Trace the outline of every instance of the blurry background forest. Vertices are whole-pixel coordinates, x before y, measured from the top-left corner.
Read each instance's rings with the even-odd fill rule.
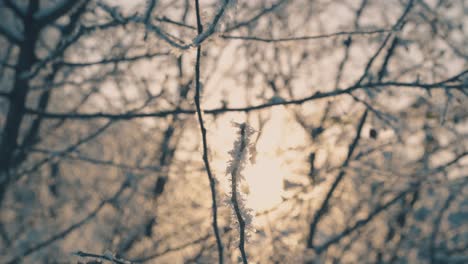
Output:
[[[468,1],[459,0],[117,0],[0,0],[0,263],[95,263],[99,261],[150,263],[414,263],[468,263],[468,103]]]

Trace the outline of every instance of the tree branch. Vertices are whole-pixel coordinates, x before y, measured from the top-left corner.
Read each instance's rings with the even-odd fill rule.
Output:
[[[307,36],[294,37],[276,38],[265,38],[253,36],[243,36],[221,35],[221,38],[228,39],[237,39],[251,41],[255,41],[269,43],[287,42],[296,41],[314,40],[340,36],[363,35],[368,35],[384,33],[389,32],[393,32],[393,29],[378,29],[380,30],[364,31],[345,31],[326,34]]]
[[[93,253],[89,253],[81,251],[78,251],[72,254],[74,255],[85,258],[85,257],[92,258],[100,259],[113,262],[113,263],[118,264],[132,264],[133,262],[126,260],[114,257],[114,256],[110,254],[106,254],[102,255]]]
[[[368,111],[366,108],[360,120],[358,126],[356,130],[356,134],[352,142],[349,147],[347,156],[341,167],[340,172],[337,177],[332,184],[325,197],[321,205],[315,214],[313,219],[310,225],[308,238],[307,241],[307,248],[314,248],[313,240],[316,232],[316,228],[321,218],[324,214],[327,208],[331,198],[339,184],[344,177],[346,173],[345,174],[345,169],[348,165],[350,161],[352,155],[360,139],[362,129],[367,117]]]
[[[359,84],[351,86],[345,89],[339,89],[327,92],[316,92],[309,96],[298,99],[264,103],[252,106],[230,108],[226,107],[204,110],[202,113],[216,115],[231,112],[248,112],[260,110],[276,106],[299,105],[312,101],[351,93],[362,88],[385,87],[389,86],[405,88],[420,88],[428,90],[437,89],[459,90],[464,91],[468,88],[468,83],[453,84],[449,84],[456,77],[457,79],[466,74],[468,71],[465,71],[455,76],[443,81],[434,83],[402,82],[384,82]],[[105,113],[101,112],[95,113],[62,113],[46,112],[35,109],[26,108],[26,113],[34,115],[42,115],[46,118],[53,119],[94,119],[99,118],[121,120],[126,120],[138,118],[155,117],[163,118],[174,115],[193,115],[197,110],[189,109],[183,109],[165,110],[148,113],[142,113],[128,112],[119,114]]]
[[[197,46],[197,51],[195,69],[195,91],[194,100],[196,108],[196,112],[198,119],[199,124],[202,138],[203,150],[203,159],[209,182],[211,192],[213,220],[212,224],[216,239],[218,254],[219,263],[222,264],[223,262],[223,246],[219,230],[217,219],[217,205],[216,184],[216,180],[213,175],[211,169],[209,161],[208,152],[208,147],[206,131],[204,124],[200,101],[201,92],[200,75],[201,44]],[[195,0],[196,9],[197,25],[197,30],[200,35],[203,29],[201,21],[199,1]]]
[[[87,223],[97,215],[105,205],[114,201],[118,198],[129,185],[128,180],[125,180],[120,187],[116,193],[110,198],[104,200],[93,210],[85,217],[81,220],[70,226],[62,231],[39,243],[34,246],[30,247],[25,250],[20,254],[14,257],[10,260],[5,263],[9,264],[13,264],[39,250],[59,240],[64,238],[71,233],[80,227]]]
[[[19,5],[11,0],[5,0],[4,2],[6,6],[10,8],[18,17],[23,18],[25,17],[26,13],[25,9],[20,7]]]
[[[0,35],[2,35],[9,41],[13,44],[18,45],[19,45],[23,42],[23,38],[22,36],[7,28],[4,25],[0,24]]]
[[[73,7],[81,2],[81,0],[61,0],[61,2],[57,3],[54,7],[45,9],[40,11],[35,14],[34,13],[34,18],[37,22],[40,27],[41,27],[53,22],[65,14],[73,8]],[[87,2],[90,0],[85,0],[83,1]]]

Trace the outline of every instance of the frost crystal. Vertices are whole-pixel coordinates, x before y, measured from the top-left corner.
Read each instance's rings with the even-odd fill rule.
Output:
[[[245,181],[245,177],[243,176],[242,172],[246,165],[248,160],[253,161],[255,152],[253,144],[251,144],[251,137],[256,131],[246,123],[238,123],[232,122],[234,127],[238,128],[238,137],[234,143],[233,148],[229,153],[231,157],[227,167],[226,173],[229,177],[231,187],[229,200],[226,202],[233,208],[233,217],[239,226],[239,247],[243,252],[244,241],[248,239],[253,219],[252,209],[246,207],[246,193],[242,191],[241,187]]]
[[[232,122],[233,126],[239,128],[238,136],[234,144],[233,149],[229,153],[231,157],[226,170],[226,174],[229,175],[235,174],[235,176],[239,179],[238,183],[244,179],[241,173],[244,168],[245,168],[249,154],[251,154],[250,160],[253,161],[254,159],[255,153],[253,145],[250,143],[251,137],[256,131],[246,123],[240,123]]]

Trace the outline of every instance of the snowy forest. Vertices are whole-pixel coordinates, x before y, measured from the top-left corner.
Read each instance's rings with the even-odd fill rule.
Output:
[[[0,0],[0,263],[294,263],[468,263],[468,1],[462,0]]]

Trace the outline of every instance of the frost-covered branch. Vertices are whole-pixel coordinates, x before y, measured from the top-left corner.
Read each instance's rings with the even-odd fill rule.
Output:
[[[236,219],[239,225],[239,248],[242,257],[243,263],[248,263],[245,250],[246,230],[246,226],[251,224],[252,220],[252,216],[251,211],[245,205],[246,202],[244,197],[240,190],[241,183],[245,181],[245,179],[242,172],[246,165],[249,154],[249,150],[252,149],[251,142],[251,136],[255,133],[254,129],[249,126],[245,123],[237,124],[239,123],[234,123],[235,127],[239,128],[238,137],[234,144],[233,149],[228,153],[231,155],[231,159],[228,163],[226,174],[230,174],[231,190],[230,204],[233,208]]]

